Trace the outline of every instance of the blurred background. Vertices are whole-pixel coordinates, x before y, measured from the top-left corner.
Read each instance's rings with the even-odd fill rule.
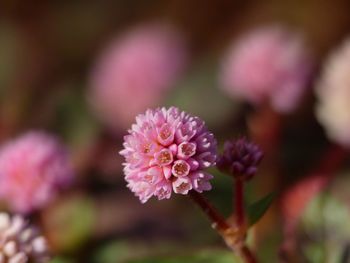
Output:
[[[122,172],[122,158],[118,153],[122,148],[123,137],[133,122],[135,116],[150,107],[173,105],[202,118],[219,141],[219,149],[224,141],[244,134],[260,145],[266,153],[256,178],[248,184],[246,196],[248,204],[274,191],[277,196],[272,207],[251,232],[249,242],[263,262],[350,262],[349,195],[348,191],[349,167],[345,150],[329,138],[316,118],[314,88],[319,81],[325,61],[333,49],[337,49],[350,33],[350,2],[338,0],[279,1],[187,0],[119,1],[41,1],[3,0],[0,5],[0,142],[4,143],[31,130],[44,130],[58,136],[70,150],[75,172],[74,183],[52,202],[30,216],[43,228],[52,248],[55,263],[94,262],[98,263],[141,262],[218,262],[239,262],[225,246],[202,213],[185,196],[175,195],[169,200],[160,202],[153,198],[144,205],[127,189]],[[221,80],[230,50],[238,40],[248,32],[271,25],[277,26],[289,32],[297,32],[305,45],[312,68],[304,85],[305,89],[296,107],[286,113],[275,109],[268,101],[258,102],[227,92]],[[206,194],[228,218],[232,210],[232,179],[214,170],[213,190]]]

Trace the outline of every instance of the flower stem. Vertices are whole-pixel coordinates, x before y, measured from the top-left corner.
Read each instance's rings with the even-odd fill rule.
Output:
[[[239,253],[241,257],[244,261],[246,263],[258,263],[258,262],[254,255],[249,248],[245,245],[240,248]]]
[[[192,199],[203,211],[206,214],[213,224],[214,229],[217,229],[220,233],[221,234],[225,232],[226,230],[230,228],[229,224],[226,221],[222,216],[209,202],[204,196],[199,193],[195,191],[190,191],[189,195]]]
[[[237,228],[239,228],[244,227],[245,223],[245,219],[244,202],[244,182],[243,180],[238,178],[238,179],[235,180],[234,185],[235,189],[234,198],[234,204],[235,204],[234,208],[236,219],[236,224]]]
[[[251,250],[244,244],[240,236],[239,229],[235,226],[233,227],[228,224],[225,219],[205,197],[199,193],[194,191],[190,191],[189,195],[194,202],[199,206],[208,217],[213,224],[213,228],[217,230],[231,250],[238,253],[239,255],[245,263],[258,263],[258,262]]]

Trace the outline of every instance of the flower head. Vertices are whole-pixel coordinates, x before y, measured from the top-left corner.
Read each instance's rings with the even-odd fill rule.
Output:
[[[259,146],[251,142],[247,141],[245,137],[232,141],[227,141],[224,145],[224,150],[223,155],[219,157],[217,167],[223,171],[227,171],[234,176],[246,180],[250,179],[255,175],[257,171],[257,167],[262,159],[263,153]]]
[[[52,200],[56,196],[58,188],[65,186],[72,180],[72,168],[65,147],[54,137],[42,132],[34,131],[36,132],[30,132],[22,136],[7,143],[0,148],[0,198],[14,211],[24,213],[41,208]]]
[[[186,52],[182,38],[179,33],[169,26],[158,24],[151,24],[138,27],[126,33],[113,41],[106,49],[98,61],[95,69],[92,75],[91,87],[89,97],[91,103],[96,113],[107,125],[116,130],[124,129],[130,125],[135,115],[149,107],[155,106],[165,95],[168,90],[173,87],[185,65]]]
[[[319,121],[325,129],[329,137],[336,142],[346,147],[350,147],[350,114],[349,110],[350,90],[350,40],[347,40],[340,49],[335,51],[330,57],[326,63],[323,72],[316,88],[316,94],[318,101],[316,108],[316,114]]]
[[[174,107],[168,109],[164,108],[159,108],[155,110],[147,110],[145,114],[141,114],[136,117],[136,122],[129,131],[129,135],[125,136],[124,149],[119,153],[125,157],[124,170],[125,178],[128,183],[128,186],[143,203],[153,196],[157,196],[159,200],[170,198],[172,192],[179,194],[186,194],[192,189],[198,192],[207,191],[211,189],[209,181],[213,176],[202,170],[215,165],[216,157],[216,141],[212,133],[209,132],[202,120],[197,117],[188,114]]]
[[[286,114],[296,108],[306,87],[309,78],[311,67],[310,59],[306,51],[301,38],[297,34],[292,34],[277,27],[269,27],[253,31],[233,45],[224,61],[221,79],[223,89],[231,96],[245,99],[254,105],[258,105],[267,100],[275,110]]]
[[[28,224],[25,219],[18,215],[12,217],[5,213],[0,213],[0,262],[9,263],[23,263],[36,262],[41,263],[49,261],[48,251],[46,239],[40,235],[39,230],[29,225]]]

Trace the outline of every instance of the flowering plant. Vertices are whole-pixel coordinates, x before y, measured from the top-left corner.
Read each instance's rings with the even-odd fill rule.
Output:
[[[148,110],[143,114],[138,115],[135,122],[124,138],[124,149],[119,153],[125,158],[124,167],[125,178],[131,191],[144,203],[151,197],[155,196],[159,199],[169,199],[173,193],[185,195],[189,195],[205,213],[213,223],[213,226],[223,238],[228,246],[234,251],[238,252],[245,262],[250,263],[257,262],[255,255],[245,244],[246,233],[249,226],[247,222],[243,196],[244,182],[250,180],[257,171],[257,166],[262,158],[263,154],[259,147],[244,138],[225,143],[224,154],[217,158],[217,142],[214,136],[205,125],[204,121],[172,106],[170,109],[162,108]],[[228,171],[228,175],[233,175],[235,188],[235,223],[231,224],[217,211],[201,193],[213,189],[209,181],[214,178],[203,169],[216,165],[217,159],[219,168],[224,171]]]

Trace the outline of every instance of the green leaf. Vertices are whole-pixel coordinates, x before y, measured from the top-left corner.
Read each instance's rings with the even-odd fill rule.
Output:
[[[275,197],[275,193],[271,193],[266,196],[250,205],[249,204],[248,211],[248,217],[249,225],[251,226],[258,222],[260,219],[265,213],[272,203]]]

